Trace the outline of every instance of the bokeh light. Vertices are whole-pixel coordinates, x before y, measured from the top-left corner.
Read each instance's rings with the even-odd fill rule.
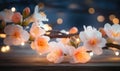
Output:
[[[11,9],[12,12],[15,12],[16,10],[15,6],[14,8],[13,6]]]
[[[98,22],[104,22],[105,19],[104,16],[100,15],[97,17]]]
[[[116,16],[113,14],[112,13],[109,17],[110,20],[112,21]]]
[[[112,20],[113,24],[119,24],[119,19],[117,18],[115,18]]]
[[[62,24],[63,23],[63,19],[62,18],[58,18],[57,20],[57,24]]]
[[[94,14],[95,13],[95,9],[93,8],[89,8],[88,11],[90,14]]]

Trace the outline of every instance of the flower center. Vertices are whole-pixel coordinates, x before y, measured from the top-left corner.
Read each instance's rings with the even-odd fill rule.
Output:
[[[97,39],[91,39],[91,41],[90,39],[88,43],[91,45],[96,45],[97,43]]]
[[[112,32],[112,35],[115,37],[119,37],[120,35],[120,33],[118,32]]]
[[[38,40],[38,44],[37,42],[38,46],[46,46],[47,44],[47,43],[43,38],[43,40],[42,39]]]
[[[13,33],[13,37],[18,38],[20,38],[20,33],[16,31],[16,32]]]

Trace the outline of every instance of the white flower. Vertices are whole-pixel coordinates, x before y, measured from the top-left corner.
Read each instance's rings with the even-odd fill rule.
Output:
[[[68,52],[67,51],[66,47],[64,46],[65,45],[60,42],[53,42],[53,41],[49,43],[50,47],[50,51],[56,50],[57,49],[61,49],[63,52],[64,53]]]
[[[59,43],[55,42],[51,42],[49,43],[50,47],[50,52],[47,56],[47,60],[51,61],[49,62],[59,63],[63,61],[64,55],[64,53],[65,55],[67,51],[63,44],[58,42]]]
[[[29,40],[29,33],[27,31],[23,30],[22,26],[18,25],[9,25],[5,27],[4,32],[5,32],[7,36],[4,40],[4,43],[8,45],[20,45],[20,44]]]
[[[37,21],[41,22],[42,21],[48,21],[48,18],[47,20],[45,13],[43,16],[43,12],[41,13],[40,14],[38,5],[36,6],[35,7],[33,16]]]
[[[60,49],[56,49],[52,51],[47,55],[47,60],[51,62],[58,63],[62,62],[64,58],[64,55],[62,50]]]
[[[93,28],[90,26],[87,27],[87,29],[84,25],[84,31],[80,32],[80,38],[83,42],[85,44],[83,44],[88,50],[92,50],[95,54],[99,55],[102,54],[102,47],[104,47],[106,43],[106,41],[103,37],[102,39],[102,34],[94,28]]]
[[[111,25],[107,23],[106,25],[105,23],[104,29],[108,37],[116,42],[120,43],[120,25],[119,24],[115,24],[111,26]]]
[[[0,12],[0,20],[4,20],[6,22],[12,22],[12,18],[13,12],[11,10],[5,9],[5,10]]]

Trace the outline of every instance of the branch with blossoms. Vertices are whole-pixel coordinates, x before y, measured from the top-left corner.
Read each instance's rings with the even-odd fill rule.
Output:
[[[104,25],[104,28],[101,28],[98,30],[95,28],[91,26],[83,26],[84,30],[79,32],[78,33],[78,29],[76,27],[72,27],[69,31],[60,31],[52,30],[52,26],[51,28],[48,24],[44,24],[43,21],[48,21],[47,17],[45,13],[40,11],[40,9],[39,5],[36,5],[34,11],[34,12],[31,16],[29,7],[25,8],[22,13],[22,14],[19,12],[12,12],[11,10],[5,9],[5,10],[0,12],[0,17],[1,23],[0,25],[3,27],[0,27],[0,29],[4,29],[3,30],[6,35],[6,36],[4,39],[4,44],[7,45],[11,46],[12,45],[21,45],[21,43],[28,43],[26,42],[31,41],[30,44],[31,48],[41,55],[46,55],[47,60],[54,63],[59,63],[63,61],[64,60],[64,56],[69,56],[69,62],[72,63],[84,63],[88,62],[91,58],[90,54],[89,56],[89,51],[93,52],[94,54],[98,55],[102,54],[104,48],[105,49],[118,50],[120,45],[119,46],[120,40],[120,29],[119,31],[120,25],[119,25],[116,24],[111,26],[111,25],[107,23],[107,24]],[[12,24],[7,24],[10,22],[12,22]],[[31,26],[30,28],[29,29],[30,24]],[[33,24],[31,25],[30,23],[31,23]]]

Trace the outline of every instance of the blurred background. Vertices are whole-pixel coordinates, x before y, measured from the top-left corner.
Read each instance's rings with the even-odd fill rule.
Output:
[[[43,9],[43,10],[46,14],[49,20],[48,22],[44,22],[53,26],[53,29],[57,30],[61,30],[63,29],[67,30],[74,26],[78,28],[80,32],[82,29],[83,31],[83,25],[87,25],[86,26],[90,25],[96,27],[96,28],[103,27],[105,23],[115,24],[119,24],[120,18],[120,0],[0,0],[0,11],[4,10],[5,8],[10,9],[15,6],[17,12],[18,11],[22,12],[22,10],[26,7],[30,7],[31,11],[31,15],[33,13],[35,5],[37,5],[39,2]]]

